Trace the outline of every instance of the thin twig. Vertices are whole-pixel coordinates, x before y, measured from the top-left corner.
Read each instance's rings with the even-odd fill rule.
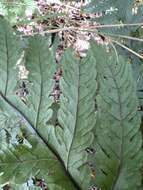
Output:
[[[111,40],[112,42],[116,44],[130,52],[135,55],[141,59],[143,59],[143,56],[142,56],[133,50],[124,45],[119,42],[112,39]]]
[[[22,37],[31,36],[38,35],[39,34],[43,34],[41,35],[46,34],[55,33],[65,31],[73,30],[77,30],[77,27],[65,27],[63,28],[59,28],[55,29],[47,30],[40,32],[33,32],[31,35],[27,34],[21,35]]]
[[[114,36],[113,37],[115,36],[116,37],[117,37],[131,40],[143,42],[143,39],[130,36],[123,35],[117,34],[112,34],[104,33],[104,35]]]
[[[117,27],[121,27],[134,26],[143,26],[143,23],[126,23],[124,24],[113,24],[105,25],[101,25],[90,27],[91,29],[98,28],[104,28]]]
[[[110,27],[108,28],[113,27],[117,27],[121,26],[119,27],[123,26],[121,27],[125,26],[123,27],[130,26],[142,26],[143,24],[143,23],[136,23],[132,24],[118,24],[104,25],[100,25],[85,27],[73,27],[75,26],[60,28],[48,30],[41,32],[37,32],[30,34],[32,35],[43,34],[52,33],[56,33],[62,31],[67,31],[71,30],[80,31],[87,31],[85,32],[89,31],[92,32],[96,32],[97,29],[101,28],[105,28]],[[29,36],[31,35],[25,34],[23,35],[22,36],[22,37]]]

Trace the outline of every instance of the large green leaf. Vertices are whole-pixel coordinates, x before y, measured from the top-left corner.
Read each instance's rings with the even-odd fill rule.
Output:
[[[86,163],[87,161],[87,152],[85,151],[88,146],[89,148],[94,139],[92,131],[93,127],[95,127],[95,114],[94,101],[96,89],[96,67],[95,69],[96,61],[94,56],[90,51],[87,57],[81,60],[77,59],[71,50],[67,50],[63,56],[61,65],[63,74],[61,79],[60,86],[62,93],[60,100],[60,108],[58,114],[58,118],[59,124],[55,128],[51,128],[51,132],[52,136],[50,134],[50,141],[57,150],[57,151],[62,158],[64,162],[66,168],[71,174],[83,189],[87,189],[89,186],[90,177],[89,170]]]
[[[8,180],[9,181],[15,181],[15,183],[22,183],[28,181],[29,178],[35,176],[38,178],[44,179],[49,189],[68,189],[72,190],[75,189],[68,177],[64,171],[62,166],[57,159],[45,145],[40,141],[39,142],[32,142],[32,146],[31,148],[26,146],[27,145],[16,145],[2,152],[1,150],[0,155],[0,172],[4,172],[0,179],[2,184]],[[34,136],[34,141],[35,141],[35,137]],[[31,139],[31,134],[30,137]]]
[[[1,68],[4,68],[1,72],[4,77],[5,75],[9,82],[5,82],[5,80],[1,80],[0,101],[0,106],[2,114],[0,114],[1,120],[3,114],[10,114],[11,120],[14,120],[17,116],[24,124],[24,128],[28,130],[27,139],[32,131],[33,136],[37,139],[38,143],[36,147],[32,140],[31,144],[32,148],[25,144],[19,145],[15,142],[11,143],[11,146],[8,146],[6,150],[2,148],[0,157],[1,161],[0,166],[2,174],[0,178],[1,182],[5,182],[10,180],[14,180],[18,183],[22,183],[32,176],[37,175],[37,171],[40,179],[44,178],[47,183],[48,183],[49,189],[72,189],[79,189],[78,186],[69,173],[67,172],[62,160],[52,147],[48,143],[48,134],[47,136],[48,126],[46,124],[52,116],[52,111],[50,108],[53,102],[51,95],[53,88],[54,83],[52,78],[54,73],[55,68],[54,63],[54,57],[52,51],[53,50],[49,50],[49,42],[48,38],[38,36],[33,38],[29,40],[28,48],[26,49],[25,58],[25,65],[29,72],[28,79],[29,82],[28,87],[28,94],[25,104],[13,93],[11,93],[11,90],[15,89],[15,85],[17,81],[15,75],[15,71],[12,76],[11,69],[16,68],[17,58],[10,59],[14,54],[14,52],[18,50],[13,50],[13,54],[7,53],[11,50],[7,48],[7,52],[5,55],[5,59],[1,58]],[[14,36],[11,31],[12,36],[7,43],[6,47],[13,42]],[[2,19],[2,25],[0,26],[8,27],[6,22]],[[8,126],[7,124],[5,125],[0,125],[1,129],[5,130]],[[53,166],[54,173],[49,175],[48,171],[52,168]],[[3,55],[3,50],[1,45],[0,51],[0,55],[4,56]],[[1,36],[5,37],[7,31],[3,32]],[[17,133],[21,127],[22,126],[17,126]],[[13,79],[14,79],[14,83],[11,83]],[[7,64],[6,70],[5,67],[5,64]],[[5,72],[8,70],[10,72]],[[33,159],[31,164],[31,159]]]
[[[110,190],[108,189],[117,190],[129,190],[131,189],[138,190],[141,182],[141,176],[140,172],[142,157],[142,153],[141,149],[142,143],[142,139],[141,134],[139,130],[140,126],[140,120],[139,116],[137,112],[138,100],[137,102],[135,83],[132,76],[131,65],[124,61],[123,57],[116,57],[115,53],[111,51],[107,53],[106,49],[93,44],[93,48],[94,52],[97,56],[97,61],[99,76],[99,86],[100,84],[99,95],[97,96],[98,114],[98,125],[96,130],[97,142],[95,145],[96,147],[96,155],[95,162],[97,175],[96,178],[96,184],[104,190]]]

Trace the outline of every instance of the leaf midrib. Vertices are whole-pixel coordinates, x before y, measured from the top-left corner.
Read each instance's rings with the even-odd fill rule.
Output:
[[[9,77],[9,68],[8,70],[9,66],[9,55],[8,44],[7,37],[7,33],[5,34],[5,38],[6,52],[6,77],[5,88],[4,95],[7,96],[7,92]]]
[[[37,111],[36,120],[35,127],[37,130],[38,124],[38,123],[40,112],[41,104],[42,100],[43,86],[43,82],[42,71],[41,60],[40,56],[40,52],[38,52],[39,56],[38,55],[39,60],[39,64],[40,74],[40,94],[38,107]]]
[[[120,161],[117,171],[117,175],[116,175],[112,185],[111,190],[114,190],[114,186],[115,187],[119,177],[123,164],[123,153],[124,137],[124,127],[122,113],[122,108],[121,99],[120,92],[117,81],[116,82],[116,77],[114,76],[114,72],[113,72],[111,67],[109,65],[110,73],[111,71],[112,78],[115,84],[117,91],[119,106],[119,110],[120,118],[121,118],[119,122],[120,122],[121,127],[122,131],[121,142],[120,159]]]
[[[68,167],[69,165],[69,160],[72,147],[73,143],[74,143],[74,139],[76,134],[76,130],[78,117],[79,107],[78,109],[79,105],[79,95],[80,81],[80,65],[78,61],[78,83],[77,87],[78,85],[77,94],[77,101],[76,108],[76,112],[75,116],[76,114],[75,126],[73,134],[71,143],[69,148],[67,162],[66,168],[69,169]]]

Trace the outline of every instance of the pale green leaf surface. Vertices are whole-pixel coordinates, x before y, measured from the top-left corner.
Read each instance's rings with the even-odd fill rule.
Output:
[[[26,140],[32,145],[28,147],[28,144],[18,144],[15,139],[15,141],[11,142],[11,144],[5,150],[4,148],[0,150],[0,170],[3,174],[0,178],[0,183],[2,184],[8,181],[10,181],[21,184],[25,182],[31,177],[37,176],[38,178],[43,179],[43,177],[46,183],[47,183],[50,190],[56,189],[59,190],[68,190],[68,189],[72,190],[76,189],[75,184],[73,185],[71,178],[67,172],[66,171],[62,163],[54,152],[48,145],[47,143],[39,133],[30,126],[29,127],[29,123],[25,123],[21,129],[25,135],[24,135]],[[11,116],[11,121],[17,114],[13,108],[3,100],[1,98],[0,101],[1,105],[3,105],[3,110],[7,111]],[[17,126],[17,128],[16,132],[18,132],[20,126]],[[11,141],[11,137],[10,135],[10,139]],[[4,141],[4,136],[3,139]]]
[[[0,92],[1,92],[6,96],[11,96],[15,94],[15,93],[17,82],[18,75],[17,74],[17,66],[16,64],[20,58],[21,54],[20,46],[20,42],[18,38],[16,36],[11,28],[8,24],[4,19],[0,17]]]
[[[66,173],[64,172],[62,167],[57,159],[44,144],[40,141],[31,148],[26,147],[28,146],[22,145],[18,145],[7,150],[3,151],[3,153],[0,153],[0,172],[4,172],[0,179],[2,184],[8,180],[11,181],[15,181],[15,183],[22,183],[27,181],[30,177],[35,176],[42,179],[44,178],[47,185],[49,189],[55,189],[57,188],[74,190],[74,187],[66,175]]]
[[[41,126],[41,124],[45,124],[51,116],[52,114],[50,109],[49,111],[49,107],[53,104],[53,99],[51,96],[51,94],[53,90],[54,80],[53,82],[53,77],[55,70],[55,64],[52,50],[49,50],[48,44],[49,46],[49,41],[47,38],[41,37],[36,37],[31,39],[30,39],[28,48],[26,52],[25,59],[25,65],[27,69],[29,72],[28,79],[30,83],[29,86],[29,92],[27,104],[30,109],[29,118],[33,125],[37,128]]]
[[[138,103],[137,101],[135,84],[132,75],[131,67],[123,58],[119,56],[117,62],[117,58],[114,52],[110,51],[107,53],[105,49],[94,44],[92,44],[95,55],[96,53],[99,76],[99,95],[97,96],[98,114],[98,123],[96,131],[97,143],[95,143],[96,151],[95,166],[96,164],[96,184],[104,190],[132,190],[130,189],[138,190],[141,182],[141,176],[140,172],[142,157],[142,150],[141,152],[142,140],[141,133],[139,132],[140,124],[140,119],[137,110]]]
[[[48,39],[43,37],[37,36],[29,40],[28,48],[26,51],[25,59],[25,63],[26,67],[29,72],[28,79],[29,83],[29,87],[28,89],[29,93],[26,100],[26,104],[22,103],[18,97],[17,98],[13,92],[11,95],[11,89],[14,89],[18,78],[15,78],[15,73],[11,74],[11,66],[15,67],[17,62],[16,57],[13,61],[9,61],[9,55],[13,54],[6,53],[5,57],[7,66],[6,71],[9,70],[9,72],[7,72],[6,79],[8,78],[8,81],[12,82],[14,76],[14,82],[15,83],[10,83],[11,85],[3,80],[1,82],[1,86],[3,87],[0,91],[0,107],[3,113],[8,113],[14,120],[13,116],[17,116],[24,122],[26,126],[26,130],[40,140],[40,144],[34,149],[33,144],[31,149],[26,145],[16,145],[16,143],[6,149],[1,149],[1,162],[0,166],[3,173],[1,177],[1,181],[5,182],[11,180],[16,180],[17,183],[21,183],[23,182],[33,175],[34,177],[40,170],[39,177],[44,178],[48,184],[50,190],[57,189],[69,189],[73,190],[77,188],[75,183],[70,175],[66,170],[63,164],[61,159],[55,151],[49,146],[47,133],[46,126],[47,121],[52,117],[52,110],[48,108],[53,104],[53,99],[51,96],[54,84],[53,79],[53,75],[55,71],[54,58],[52,50],[49,50],[49,43]],[[49,169],[54,168],[54,174],[49,175]],[[8,45],[11,44],[14,37],[11,37],[7,43]],[[2,68],[6,65],[1,59]],[[3,20],[3,24],[7,27],[7,23]],[[6,35],[3,31],[2,36]],[[2,73],[6,73],[5,72],[4,68]],[[3,52],[2,48],[0,52]],[[6,124],[5,128],[8,126]]]
[[[93,54],[89,52],[88,56],[82,60],[78,60],[70,49],[65,52],[63,56],[61,65],[63,74],[61,79],[60,86],[62,93],[60,100],[60,108],[58,114],[58,118],[60,126],[56,126],[56,129],[51,128],[51,134],[53,134],[50,139],[50,142],[56,147],[57,151],[63,159],[65,166],[74,178],[80,185],[84,189],[89,188],[90,174],[86,164],[87,160],[87,154],[85,149],[91,145],[94,139],[92,131],[93,127],[95,127],[95,120],[94,99],[97,86],[96,85],[96,62],[95,58]],[[86,175],[86,180],[84,179]],[[54,141],[51,140],[54,138]]]

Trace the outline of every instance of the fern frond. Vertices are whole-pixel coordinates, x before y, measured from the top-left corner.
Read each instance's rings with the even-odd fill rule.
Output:
[[[116,57],[112,51],[107,52],[106,49],[93,44],[92,51],[96,54],[99,76],[99,86],[100,84],[99,95],[97,96],[98,114],[98,125],[96,131],[97,140],[96,147],[96,154],[95,163],[97,172],[96,181],[97,185],[102,188],[100,189],[107,190],[111,189],[114,190],[128,190],[132,189],[136,190],[139,188],[141,181],[141,176],[140,172],[142,157],[142,153],[141,149],[142,143],[142,139],[141,134],[139,130],[140,126],[140,118],[137,112],[138,101],[137,101],[135,84],[132,75],[131,65],[125,62],[123,58],[119,56],[119,61],[116,60]]]

